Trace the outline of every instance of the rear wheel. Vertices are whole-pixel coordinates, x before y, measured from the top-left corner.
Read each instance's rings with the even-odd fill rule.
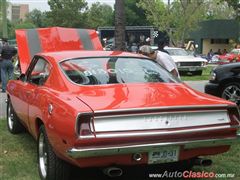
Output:
[[[42,180],[68,180],[69,178],[70,165],[65,162],[57,157],[55,153],[53,152],[51,144],[49,142],[46,132],[45,127],[42,125],[40,128],[40,130],[38,140],[38,156],[39,170],[39,174]]]
[[[240,84],[235,82],[233,83],[228,84],[225,86],[224,87],[221,92],[221,97],[225,99],[233,102],[239,105],[240,103]]]
[[[19,121],[19,119],[16,114],[14,110],[10,99],[8,99],[7,104],[7,124],[9,132],[13,134],[17,134],[22,132],[24,131],[24,127],[23,126]]]

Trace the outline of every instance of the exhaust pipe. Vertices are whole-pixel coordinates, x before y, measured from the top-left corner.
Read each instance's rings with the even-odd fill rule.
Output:
[[[194,161],[194,165],[203,166],[211,166],[212,164],[212,160],[210,159],[196,158]]]
[[[117,167],[110,167],[103,169],[103,173],[108,176],[111,177],[118,177],[122,175],[123,173],[122,169]]]

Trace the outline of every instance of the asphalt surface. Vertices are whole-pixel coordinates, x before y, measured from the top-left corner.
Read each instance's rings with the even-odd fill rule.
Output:
[[[6,117],[6,102],[5,104],[6,97],[6,93],[1,93],[0,91],[0,119],[1,119],[5,117]]]
[[[201,92],[204,92],[204,85],[209,81],[186,81],[186,85],[187,84],[194,89],[195,89]],[[6,95],[5,93],[1,93],[0,91],[0,119],[4,119],[2,118],[6,117],[6,105],[5,101],[6,99]]]

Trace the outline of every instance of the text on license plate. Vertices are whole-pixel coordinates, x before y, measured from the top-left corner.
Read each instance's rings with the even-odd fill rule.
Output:
[[[180,147],[178,146],[172,146],[170,147],[162,147],[155,150],[149,152],[148,155],[148,163],[151,164],[156,164],[163,163],[174,162],[178,161],[179,155],[179,151]]]

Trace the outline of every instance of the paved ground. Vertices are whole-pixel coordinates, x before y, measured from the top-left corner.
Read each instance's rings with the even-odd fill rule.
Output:
[[[2,118],[6,116],[6,102],[5,104],[6,94],[5,93],[1,93],[0,91],[0,118]]]
[[[6,95],[5,93],[1,93],[0,91],[0,119],[6,117],[6,102],[5,104]],[[204,92],[204,85],[209,81],[187,81],[186,84],[187,84],[193,88],[202,92]]]

